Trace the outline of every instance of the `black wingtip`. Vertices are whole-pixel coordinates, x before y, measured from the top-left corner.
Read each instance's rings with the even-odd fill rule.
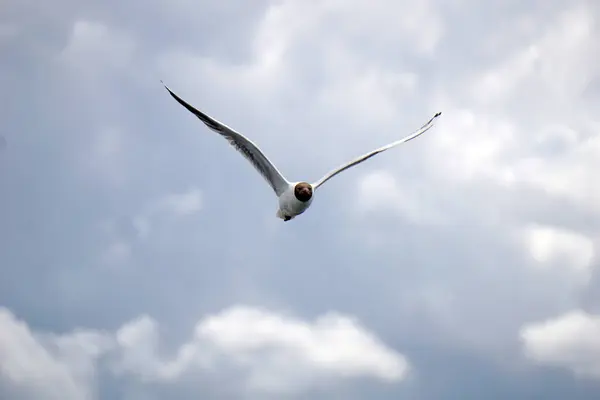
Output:
[[[443,113],[441,112],[437,112],[434,116],[434,118],[438,117]]]
[[[167,85],[161,80],[161,82],[166,90],[167,90],[170,95],[178,101],[180,101],[180,100],[177,95],[175,95]]]
[[[161,84],[163,85],[165,89],[171,93],[171,91],[167,85],[162,81],[164,80],[160,80]]]

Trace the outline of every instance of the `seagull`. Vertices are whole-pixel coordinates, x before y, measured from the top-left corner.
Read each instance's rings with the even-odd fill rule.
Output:
[[[272,188],[278,198],[279,207],[275,216],[285,221],[289,221],[308,210],[314,198],[314,192],[327,181],[339,173],[391,148],[420,136],[434,125],[434,121],[440,116],[441,112],[436,113],[427,123],[410,135],[362,155],[345,164],[329,172],[316,182],[310,183],[305,181],[291,182],[286,179],[275,166],[263,153],[256,144],[240,133],[190,105],[173,92],[161,81],[164,86],[174,99],[203,122],[209,128],[222,136],[252,164]]]

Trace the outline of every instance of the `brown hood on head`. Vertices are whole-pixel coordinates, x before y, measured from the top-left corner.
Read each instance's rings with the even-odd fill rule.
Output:
[[[311,185],[305,182],[301,182],[296,185],[294,191],[295,198],[302,202],[306,202],[310,200],[312,198],[313,190]]]

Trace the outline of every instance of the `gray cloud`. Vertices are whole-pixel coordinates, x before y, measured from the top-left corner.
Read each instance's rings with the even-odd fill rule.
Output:
[[[592,2],[547,2],[544,6],[514,2],[382,2],[376,6],[363,1],[261,2],[237,6],[198,1],[101,2],[61,0],[45,7],[30,1],[10,1],[3,6],[0,29],[0,79],[5,95],[0,112],[0,134],[8,144],[0,154],[0,303],[35,332],[112,331],[146,313],[161,323],[161,342],[171,355],[187,339],[199,319],[236,305],[289,311],[308,322],[332,309],[357,318],[382,342],[411,361],[411,378],[392,385],[358,379],[306,390],[299,397],[462,398],[472,396],[573,398],[590,399],[598,385],[592,377],[576,381],[571,363],[551,361],[570,359],[560,348],[547,348],[540,359],[529,359],[520,331],[580,309],[597,316],[600,291],[597,268],[599,195],[592,173],[598,166],[598,54],[598,6]],[[291,179],[317,178],[346,159],[412,131],[438,110],[444,113],[438,125],[424,136],[329,181],[307,214],[284,226],[275,217],[276,202],[268,188],[247,162],[173,101],[160,85],[160,78],[191,103],[252,137]],[[217,397],[225,385],[238,394],[239,376],[199,373],[193,381],[164,386],[98,371],[92,391],[99,398],[194,398],[199,392]],[[0,394],[34,390],[27,380],[16,390],[9,376],[0,375]],[[535,226],[547,228],[548,235],[529,235]]]

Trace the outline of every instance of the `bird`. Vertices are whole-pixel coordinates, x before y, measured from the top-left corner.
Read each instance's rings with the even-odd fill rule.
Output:
[[[434,126],[435,120],[442,114],[438,111],[432,118],[412,134],[362,155],[330,171],[313,184],[306,181],[288,181],[271,161],[265,155],[254,142],[237,131],[194,107],[182,99],[176,94],[161,80],[162,84],[173,98],[181,105],[198,118],[210,129],[223,137],[253,165],[271,187],[278,199],[278,208],[275,216],[285,221],[289,221],[302,214],[311,206],[316,190],[329,180],[341,172],[359,164],[376,155],[419,136]]]

